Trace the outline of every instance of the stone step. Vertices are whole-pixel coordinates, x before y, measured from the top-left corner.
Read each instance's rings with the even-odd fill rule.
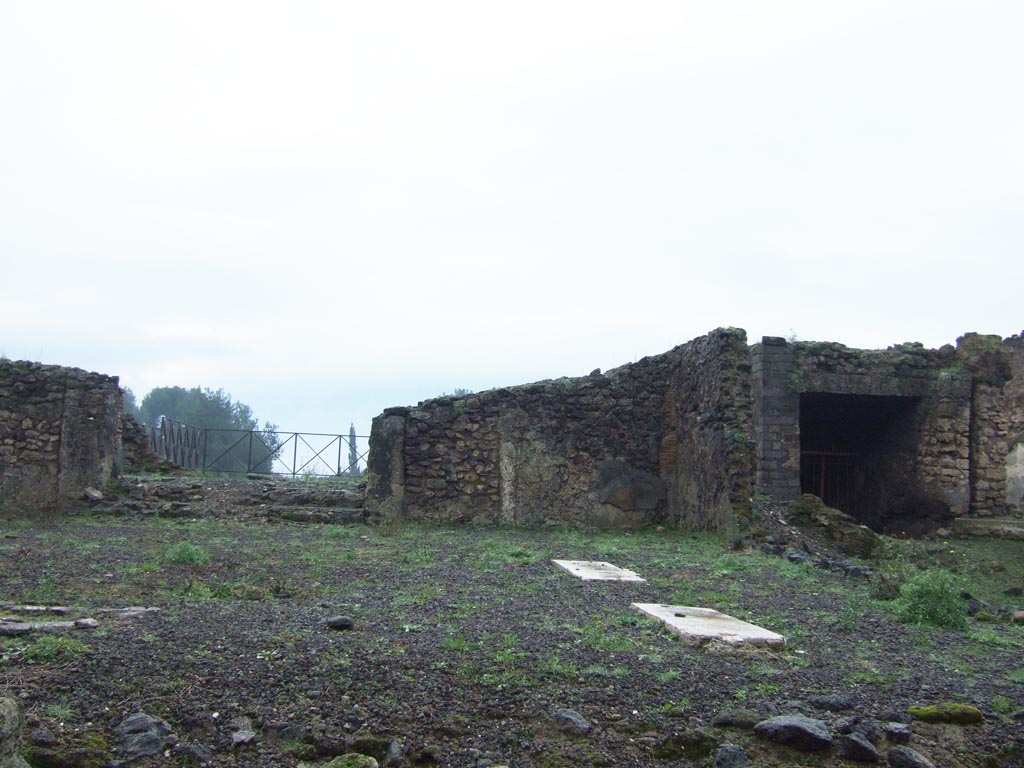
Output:
[[[310,523],[354,524],[366,522],[368,513],[364,508],[323,507],[303,506],[285,506],[275,505],[265,509],[264,513],[267,517],[295,522]]]
[[[1018,540],[1024,540],[1024,520],[1017,518],[956,518],[953,522],[953,529],[956,533],[964,535],[990,537]]]

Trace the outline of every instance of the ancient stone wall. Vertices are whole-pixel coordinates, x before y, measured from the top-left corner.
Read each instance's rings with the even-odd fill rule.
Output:
[[[973,516],[991,516],[1005,513],[1010,505],[1009,477],[1015,448],[1024,438],[1024,341],[1021,336],[1014,336],[1004,341],[998,336],[966,334],[957,340],[957,354],[962,368],[968,372],[972,380],[972,416],[970,430],[970,468],[971,488],[970,510]]]
[[[368,500],[382,511],[417,518],[532,525],[637,525],[667,518],[696,520],[696,509],[713,502],[717,511],[706,528],[727,524],[734,500],[750,495],[738,478],[743,472],[732,458],[741,454],[750,417],[732,413],[736,400],[746,402],[749,371],[743,331],[720,331],[672,350],[607,372],[500,389],[457,398],[437,398],[413,408],[391,408],[374,421],[370,445]],[[691,478],[702,478],[699,488]]]
[[[675,522],[688,529],[704,529],[730,534],[749,517],[754,469],[754,442],[752,434],[751,391],[751,362],[744,331],[736,329],[720,329],[679,348],[681,358],[672,389],[674,412],[669,436],[677,441],[677,455],[671,480],[669,513]]]
[[[752,428],[756,451],[755,487],[758,491],[781,501],[794,501],[800,498],[799,387],[794,377],[794,348],[781,337],[763,337],[762,342],[751,347],[751,362]]]
[[[1005,339],[1002,346],[1012,378],[1004,384],[1005,410],[1007,417],[1007,427],[1006,443],[1009,447],[1005,458],[1007,490],[1006,503],[1009,510],[1024,512],[1024,333]]]
[[[20,361],[0,360],[0,511],[16,513],[55,508],[62,500],[79,497],[86,487],[101,487],[113,473],[118,454],[122,397],[117,378],[80,370]]]
[[[1024,339],[969,335],[936,351],[908,343],[881,350],[859,350],[828,342],[792,342],[771,336],[748,348],[743,330],[720,329],[669,351],[611,371],[424,402],[414,408],[391,408],[375,420],[370,443],[368,502],[381,513],[433,519],[533,525],[636,525],[655,521],[728,533],[743,523],[754,490],[790,502],[806,491],[828,496],[826,482],[845,483],[851,513],[876,529],[914,520],[1003,513],[1021,507],[1024,485]]]
[[[887,407],[891,414],[877,423],[876,442],[862,459],[871,483],[857,489],[870,508],[860,516],[871,525],[879,525],[888,518],[921,516],[941,507],[947,515],[1005,514],[1011,493],[1008,478],[1016,444],[1024,437],[1024,345],[1018,335],[1004,341],[998,337],[968,334],[953,345],[930,351],[919,344],[903,344],[884,350],[859,350],[828,342],[788,342],[778,338],[767,338],[752,348],[754,428],[757,447],[757,489],[782,501],[794,500],[800,492],[800,455],[808,448],[801,436],[801,408],[810,396],[859,396],[862,409]]]

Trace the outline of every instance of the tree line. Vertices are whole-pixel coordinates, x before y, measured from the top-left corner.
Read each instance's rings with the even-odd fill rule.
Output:
[[[269,422],[261,423],[247,404],[235,401],[222,389],[215,390],[201,387],[186,388],[175,386],[154,388],[138,404],[133,391],[124,388],[124,410],[141,423],[153,427],[160,427],[164,418],[206,430],[205,456],[208,470],[216,472],[243,472],[270,473],[281,449],[277,425]],[[359,455],[354,424],[350,424],[348,439],[348,466],[340,470],[345,474],[360,476]]]
[[[222,389],[215,390],[201,387],[186,388],[174,386],[153,388],[138,405],[131,389],[124,390],[124,410],[146,426],[159,428],[166,419],[206,430],[204,450],[206,468],[211,471],[271,473],[280,448],[276,435],[277,425],[267,422],[261,425],[249,405],[235,401]]]

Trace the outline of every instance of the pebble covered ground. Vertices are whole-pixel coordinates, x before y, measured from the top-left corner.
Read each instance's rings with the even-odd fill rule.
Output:
[[[42,762],[56,754],[69,765],[101,765],[132,759],[131,765],[287,766],[325,763],[346,753],[370,754],[382,765],[495,766],[724,766],[855,765],[874,756],[895,766],[917,755],[942,768],[1022,765],[1023,637],[1019,626],[973,623],[967,631],[908,627],[868,597],[868,579],[770,555],[753,546],[735,552],[707,537],[654,529],[633,533],[346,525],[285,521],[274,510],[299,508],[294,491],[286,504],[280,486],[180,480],[134,486],[125,499],[51,521],[0,520],[0,603],[73,606],[70,618],[95,617],[98,628],[0,637],[0,686],[17,699],[28,718],[25,749]],[[787,635],[785,650],[739,649],[718,643],[690,646],[629,607],[633,601],[709,606]],[[552,558],[609,561],[645,576],[643,583],[582,582],[550,563]],[[811,749],[766,735],[760,722],[791,715],[820,723],[829,741]],[[985,719],[981,724],[928,723],[909,716],[908,707],[950,701],[975,707]],[[94,609],[133,605],[159,608],[139,615],[101,614]],[[321,493],[306,494],[305,504],[332,514]],[[134,742],[148,743],[152,755],[131,751]],[[776,540],[800,535],[782,527]]]

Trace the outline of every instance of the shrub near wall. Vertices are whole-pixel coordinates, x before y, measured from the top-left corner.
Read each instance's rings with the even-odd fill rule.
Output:
[[[102,487],[113,473],[118,449],[122,398],[117,378],[75,369],[29,362],[0,360],[0,513],[29,513],[37,509],[52,509],[65,500],[79,497],[86,487]]]

